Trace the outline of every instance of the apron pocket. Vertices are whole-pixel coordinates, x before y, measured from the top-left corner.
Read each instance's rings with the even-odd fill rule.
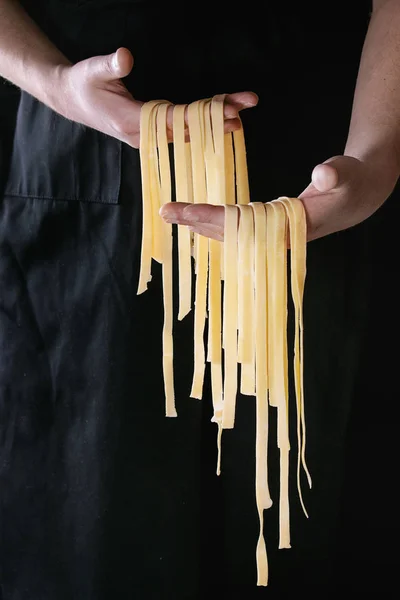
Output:
[[[5,192],[6,196],[21,196],[34,198],[115,204],[119,203],[119,195],[121,175],[121,142],[100,132],[68,120],[59,115],[26,93],[22,93],[18,114],[9,174]]]

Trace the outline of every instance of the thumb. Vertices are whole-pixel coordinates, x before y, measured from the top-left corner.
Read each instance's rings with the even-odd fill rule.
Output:
[[[320,192],[328,192],[339,186],[339,173],[338,169],[334,165],[334,160],[317,165],[313,170],[311,177],[311,181],[314,187]]]
[[[90,58],[87,62],[88,77],[93,80],[105,82],[112,81],[125,77],[129,74],[132,69],[134,61],[132,54],[127,48],[120,48],[112,54]]]
[[[354,177],[354,172],[358,170],[360,163],[360,161],[356,158],[344,155],[338,155],[340,156],[335,156],[318,165],[313,169],[311,179],[312,184],[317,191],[321,193],[331,192],[335,189],[345,187]]]

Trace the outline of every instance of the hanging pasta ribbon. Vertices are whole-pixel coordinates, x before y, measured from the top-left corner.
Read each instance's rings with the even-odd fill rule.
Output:
[[[297,198],[281,197],[266,203],[251,202],[243,127],[233,133],[224,134],[224,95],[173,107],[173,172],[176,193],[173,199],[167,135],[167,112],[171,105],[163,100],[144,104],[141,115],[141,141],[140,148],[143,203],[143,230],[141,264],[138,293],[145,291],[151,278],[151,263],[153,259],[162,264],[164,306],[163,363],[167,416],[176,416],[173,375],[172,226],[161,221],[158,213],[161,205],[174,199],[179,202],[221,204],[225,209],[224,244],[195,234],[192,262],[192,234],[184,227],[178,227],[179,308],[177,318],[181,321],[194,307],[194,367],[191,397],[202,399],[206,360],[210,363],[214,421],[218,427],[217,441],[218,451],[217,474],[221,473],[221,437],[223,429],[234,429],[239,389],[243,395],[255,397],[256,410],[255,459],[255,497],[259,518],[259,537],[256,545],[257,585],[268,585],[268,559],[264,536],[264,511],[272,505],[268,481],[268,443],[271,411],[277,412],[277,441],[280,458],[279,521],[279,548],[290,548],[289,465],[290,442],[289,435],[290,404],[288,354],[288,289],[287,270],[290,265],[290,286],[294,309],[293,371],[297,429],[297,487],[301,505],[307,517],[300,481],[302,466],[311,488],[311,479],[305,459],[306,436],[303,367],[303,300],[306,272],[306,223],[303,203]],[[288,262],[288,242],[290,238],[290,262]],[[205,337],[207,316],[208,320],[207,341]],[[196,290],[192,298],[193,278]],[[188,127],[190,141],[185,139]]]

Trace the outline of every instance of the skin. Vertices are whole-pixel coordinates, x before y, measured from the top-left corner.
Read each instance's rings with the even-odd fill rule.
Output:
[[[308,224],[308,239],[312,240],[354,226],[371,216],[385,201],[392,192],[400,173],[400,93],[398,64],[400,60],[400,0],[375,0],[374,7],[361,58],[349,131],[343,154],[326,160],[314,168],[309,186],[299,194],[305,206]],[[101,131],[137,148],[139,144],[139,123],[142,103],[129,93],[121,79],[129,74],[133,67],[133,58],[128,49],[121,48],[111,55],[93,57],[73,65],[60,53],[15,0],[0,0],[0,75],[34,96],[57,112],[69,119]],[[223,239],[224,217],[223,208],[210,205],[187,206],[174,203],[162,207],[161,216],[168,222],[186,225],[199,233],[219,240]],[[240,92],[226,96],[225,107],[225,131],[232,131],[240,127],[239,114],[241,110],[255,106],[259,100],[253,92]],[[168,116],[170,140],[172,123],[172,107]]]
[[[400,174],[400,73],[398,66],[400,59],[400,0],[379,0],[374,2],[373,11],[362,52],[352,111],[351,121],[343,155],[331,157],[315,167],[312,172],[310,184],[299,195],[306,209],[309,241],[355,226],[374,214],[391,194]],[[173,203],[163,206],[160,213],[166,222],[185,225],[197,233],[222,241],[224,229],[224,207],[209,205],[188,205]]]
[[[23,9],[19,3],[12,0],[0,0],[0,75],[35,97],[66,118],[100,131],[132,146],[138,149],[140,136],[139,127],[142,102],[134,98],[125,86],[121,79],[127,76],[134,67],[134,58],[127,48],[118,48],[114,54],[93,57],[73,64],[55,47]],[[241,110],[255,106],[258,101],[257,95],[246,91],[227,95],[225,105],[225,128],[227,132],[240,128],[239,114]],[[169,139],[172,139],[172,106],[167,115],[169,131]]]

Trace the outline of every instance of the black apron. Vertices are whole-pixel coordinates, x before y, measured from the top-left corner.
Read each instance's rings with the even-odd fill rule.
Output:
[[[0,464],[1,531],[0,584],[3,600],[202,600],[215,594],[222,598],[287,598],[296,592],[327,596],[342,590],[347,575],[373,558],[360,547],[352,555],[354,514],[359,515],[358,539],[367,539],[364,527],[368,515],[359,510],[353,472],[364,487],[369,473],[354,467],[357,397],[369,404],[365,381],[367,330],[374,307],[371,283],[377,259],[370,246],[371,224],[309,244],[305,313],[305,376],[308,462],[315,486],[305,494],[310,520],[306,520],[299,507],[295,483],[296,452],[292,451],[291,508],[293,549],[278,552],[278,457],[271,446],[271,487],[276,502],[266,515],[265,533],[270,564],[269,588],[256,588],[255,548],[258,530],[254,490],[255,400],[239,396],[235,430],[224,433],[222,475],[216,476],[216,427],[211,421],[211,402],[208,370],[203,401],[189,398],[193,364],[193,313],[174,326],[177,419],[164,417],[161,334],[163,313],[160,269],[155,265],[148,292],[137,297],[141,226],[141,188],[138,150],[64,119],[23,92],[19,105],[10,166],[0,207]],[[192,17],[182,3],[87,1],[25,2],[42,28],[73,62],[126,45],[135,55],[135,67],[125,83],[138,99],[166,98],[179,103],[218,93],[251,89],[260,94],[260,106],[243,114],[247,143],[252,199],[266,201],[278,195],[296,195],[306,186],[313,164],[342,151],[361,46],[368,19],[368,2],[352,22],[343,11],[335,15],[329,40],[326,26],[311,33],[308,12],[271,7],[265,19],[262,3],[249,3],[243,14],[227,14],[216,1],[213,28],[206,7]],[[327,61],[342,84],[336,98],[320,73]],[[338,28],[346,53],[331,44]],[[310,94],[309,82],[320,77],[319,94]],[[358,576],[351,579],[355,591],[363,589]]]

